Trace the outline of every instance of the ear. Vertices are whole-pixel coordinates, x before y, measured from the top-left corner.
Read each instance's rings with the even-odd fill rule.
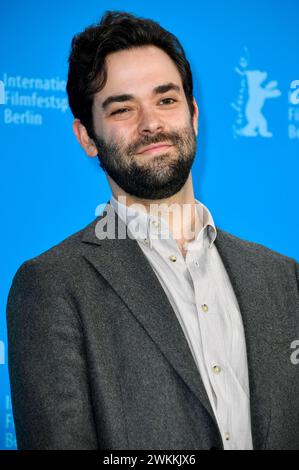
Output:
[[[89,157],[96,157],[98,153],[95,145],[93,141],[89,136],[85,127],[81,122],[79,119],[75,119],[73,123],[73,130],[76,137],[79,143]]]
[[[193,117],[193,125],[194,131],[197,137],[198,131],[198,107],[195,98],[193,97],[194,114]]]

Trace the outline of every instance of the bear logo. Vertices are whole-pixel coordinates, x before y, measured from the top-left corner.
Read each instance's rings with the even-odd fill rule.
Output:
[[[253,137],[259,135],[266,138],[272,137],[273,134],[269,131],[267,121],[262,112],[263,107],[266,99],[271,98],[275,98],[281,96],[281,92],[277,87],[277,81],[270,81],[264,87],[263,84],[267,78],[267,73],[259,70],[248,70],[241,73],[245,75],[247,80],[248,94],[248,100],[245,107],[245,116],[247,120],[247,124],[237,132],[242,136]]]

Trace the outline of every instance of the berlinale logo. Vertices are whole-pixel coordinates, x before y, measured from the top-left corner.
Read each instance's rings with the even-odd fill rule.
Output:
[[[238,98],[236,102],[232,103],[232,107],[238,112],[236,123],[233,127],[234,136],[254,137],[259,136],[266,138],[274,136],[268,127],[268,121],[263,113],[263,109],[266,99],[281,97],[281,91],[278,89],[276,80],[267,81],[268,75],[266,71],[250,69],[248,57],[240,57],[239,65],[234,69],[241,77],[241,81]],[[248,51],[245,47],[245,55],[248,55]]]

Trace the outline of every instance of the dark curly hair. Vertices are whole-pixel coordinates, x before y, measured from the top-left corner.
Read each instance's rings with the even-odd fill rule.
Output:
[[[103,89],[107,80],[107,73],[105,61],[107,55],[114,52],[149,45],[153,45],[163,50],[173,61],[179,71],[191,116],[194,116],[193,95],[193,80],[190,66],[182,46],[175,36],[163,28],[156,22],[148,19],[137,17],[127,12],[115,11],[106,11],[99,23],[89,26],[82,32],[72,37],[71,50],[68,61],[69,65],[67,85],[67,91],[70,108],[75,118],[79,119],[86,128],[90,138],[94,136],[92,113],[93,96]]]

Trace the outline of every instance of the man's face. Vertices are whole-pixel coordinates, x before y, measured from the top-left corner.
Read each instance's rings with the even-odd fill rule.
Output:
[[[117,185],[127,193],[136,197],[153,200],[167,198],[178,192],[186,182],[195,156],[196,142],[197,112],[192,121],[179,72],[169,56],[160,49],[153,46],[144,47],[112,53],[106,58],[107,70],[107,81],[104,88],[95,96],[93,107],[93,118],[95,135],[93,139],[97,149],[101,166]],[[146,148],[154,146],[157,148]]]

